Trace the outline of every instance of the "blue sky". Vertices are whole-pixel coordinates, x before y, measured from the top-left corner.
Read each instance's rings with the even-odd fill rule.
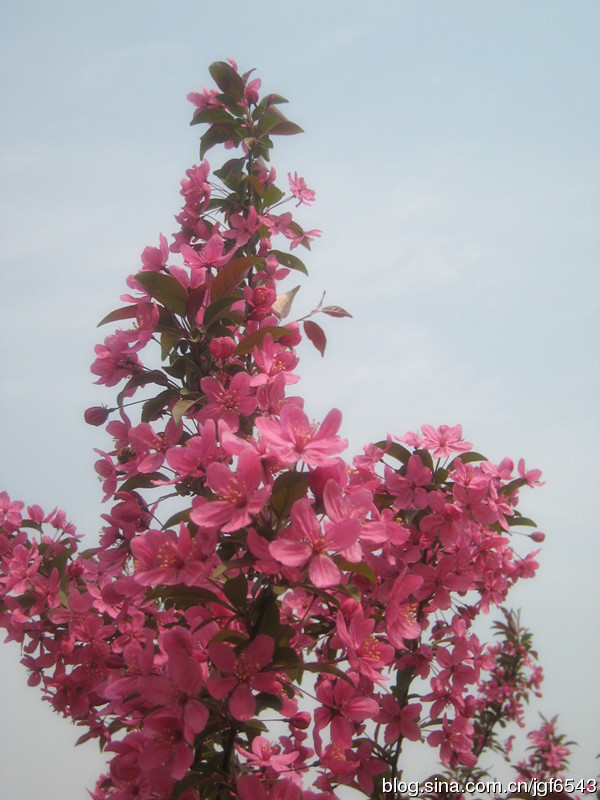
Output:
[[[0,413],[3,447],[0,484],[14,498],[62,508],[92,542],[99,529],[101,492],[93,471],[93,447],[109,447],[103,433],[83,425],[82,409],[111,399],[88,372],[94,345],[104,336],[95,323],[117,305],[126,275],[137,270],[142,249],[175,230],[180,177],[198,157],[198,128],[189,128],[187,93],[209,83],[208,64],[231,55],[244,70],[255,67],[265,89],[289,97],[288,113],[307,133],[277,141],[273,162],[281,176],[296,169],[318,193],[315,207],[303,210],[302,221],[324,232],[306,261],[310,272],[294,304],[298,315],[311,309],[326,289],[328,301],[349,308],[354,319],[326,320],[329,342],[325,360],[308,348],[301,352],[301,390],[311,414],[320,418],[334,405],[344,412],[343,432],[356,453],[363,443],[428,424],[462,424],[467,439],[496,461],[507,455],[543,469],[546,486],[522,497],[521,506],[547,534],[538,577],[519,588],[509,604],[523,606],[523,622],[533,629],[546,677],[542,713],[560,715],[562,729],[581,744],[572,760],[572,777],[590,777],[598,771],[598,637],[593,635],[600,607],[596,576],[599,553],[594,462],[600,445],[598,410],[599,190],[600,5],[585,0],[390,2],[220,2],[9,2],[0,2],[1,98],[4,123],[0,130],[0,332],[2,339]],[[78,800],[95,780],[101,762],[92,744],[72,751],[79,732],[52,714],[26,682],[15,645],[0,647],[0,690],[6,723],[0,733],[0,795],[22,799]],[[207,156],[217,167],[218,150]]]

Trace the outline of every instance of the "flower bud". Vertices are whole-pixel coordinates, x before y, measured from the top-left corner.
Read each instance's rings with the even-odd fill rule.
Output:
[[[542,531],[537,531],[531,534],[531,536],[532,540],[537,543],[543,542],[545,539],[545,535]]]
[[[89,407],[84,413],[84,418],[87,424],[95,426],[102,426],[108,417],[110,412],[106,407],[103,406]]]
[[[301,730],[307,729],[309,727],[311,720],[311,715],[307,712],[300,712],[293,716],[290,721],[293,726]]]
[[[236,347],[235,341],[230,337],[224,336],[226,337],[217,337],[211,340],[209,344],[209,349],[214,358],[225,359],[229,358],[233,353]]]
[[[80,562],[76,561],[75,562],[71,562],[67,568],[67,573],[69,577],[74,580],[80,578],[84,571],[83,565]]]

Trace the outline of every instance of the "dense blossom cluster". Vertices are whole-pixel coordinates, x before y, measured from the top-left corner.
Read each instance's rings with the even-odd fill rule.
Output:
[[[428,742],[449,770],[473,770],[482,751],[496,745],[495,724],[521,718],[521,704],[542,679],[513,616],[508,615],[504,646],[486,647],[471,629],[476,615],[503,604],[513,583],[536,573],[535,552],[519,555],[514,545],[513,527],[533,525],[516,510],[520,488],[539,484],[540,473],[506,459],[496,466],[471,449],[459,426],[430,427],[370,444],[352,462],[342,460],[341,413],[335,408],[318,424],[307,415],[302,398],[288,394],[298,380],[296,348],[305,336],[323,353],[326,336],[312,315],[349,316],[341,307],[322,305],[297,322],[286,322],[296,290],[278,292],[277,285],[292,270],[307,271],[292,249],[309,244],[319,231],[306,231],[280,206],[286,199],[268,162],[273,137],[301,130],[281,113],[282,96],[259,97],[260,81],[221,61],[210,68],[219,89],[191,94],[195,124],[209,124],[201,139],[201,159],[216,143],[242,152],[212,173],[206,160],[188,170],[180,188],[184,203],[170,246],[165,236],[142,253],[140,272],[130,277],[123,305],[103,320],[124,325],[98,345],[92,371],[105,386],[122,385],[115,409],[88,408],[86,421],[105,426],[114,443],[95,463],[109,507],[98,548],[78,553],[78,537],[62,511],[46,512],[0,496],[0,622],[22,647],[31,685],[39,685],[54,708],[87,730],[81,739],[97,738],[112,759],[91,795],[95,800],[234,798],[245,800],[335,800],[345,785],[377,799],[382,777],[399,777],[403,740]],[[288,176],[289,199],[310,205],[315,195],[297,174]],[[145,349],[162,366],[150,368],[141,358]],[[282,236],[290,245],[284,252],[274,245]]]

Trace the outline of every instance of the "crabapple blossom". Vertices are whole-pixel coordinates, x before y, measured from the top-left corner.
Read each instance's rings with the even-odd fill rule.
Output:
[[[308,272],[295,250],[321,233],[304,229],[280,204],[290,199],[309,206],[316,196],[297,172],[288,174],[288,195],[276,185],[277,171],[267,165],[275,136],[301,132],[278,108],[286,100],[275,93],[260,97],[261,83],[229,60],[209,67],[217,88],[191,93],[192,124],[208,126],[200,138],[200,164],[188,169],[181,183],[182,207],[175,232],[142,250],[140,271],[128,278],[121,305],[102,320],[118,328],[97,345],[91,370],[97,383],[120,388],[113,408],[94,406],[84,414],[88,424],[106,427],[107,440],[95,464],[107,504],[98,545],[81,552],[79,536],[61,509],[46,512],[0,493],[0,623],[20,646],[30,685],[40,687],[45,700],[84,731],[79,742],[95,738],[111,760],[90,796],[98,800],[342,800],[347,789],[382,800],[382,779],[402,776],[405,739],[429,747],[451,774],[466,779],[506,746],[497,735],[506,724],[522,725],[524,704],[539,695],[542,675],[529,634],[504,606],[512,585],[535,574],[537,552],[520,552],[526,541],[542,542],[543,533],[514,537],[515,528],[532,525],[517,509],[520,491],[540,485],[541,472],[506,458],[496,465],[472,450],[459,425],[430,426],[367,444],[360,455],[346,459],[341,411],[332,408],[321,421],[311,421],[302,397],[289,393],[300,377],[294,372],[307,340],[323,353],[326,333],[310,318],[320,313],[339,318],[351,316],[339,306],[321,306],[287,323],[297,291],[278,287],[291,271]],[[519,775],[546,777],[564,771],[570,747],[552,720],[530,734],[531,756],[516,766]],[[479,615],[501,607],[495,644],[482,643],[472,629]],[[205,153],[221,144],[228,151],[221,167],[212,172]]]

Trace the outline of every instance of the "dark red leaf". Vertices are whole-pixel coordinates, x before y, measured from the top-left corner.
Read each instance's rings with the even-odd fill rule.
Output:
[[[330,305],[319,309],[324,313],[330,316],[335,317],[352,317],[352,315],[340,306]]]
[[[327,341],[326,336],[322,328],[317,324],[307,319],[303,324],[306,335],[323,357]]]

